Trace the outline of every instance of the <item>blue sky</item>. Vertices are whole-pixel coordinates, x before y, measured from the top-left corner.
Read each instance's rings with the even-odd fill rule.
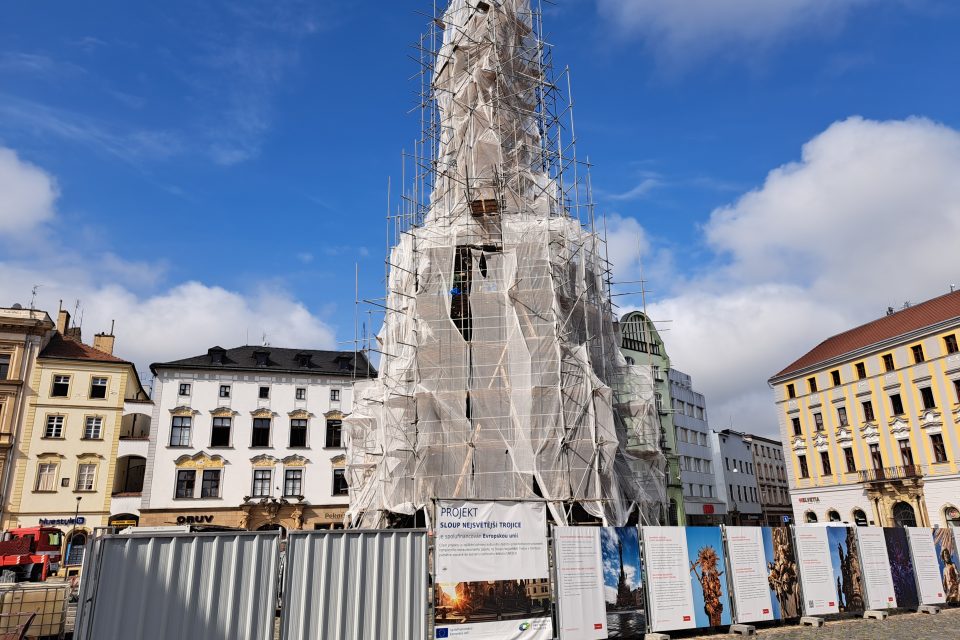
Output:
[[[354,268],[359,264],[363,297],[382,296],[386,185],[400,178],[400,153],[417,136],[411,44],[423,28],[425,3],[301,1],[171,2],[156,6],[106,1],[98,3],[12,3],[0,24],[0,290],[0,303],[28,303],[35,284],[39,307],[80,306],[88,336],[116,319],[120,353],[143,364],[264,338],[274,345],[330,347],[354,337]],[[960,86],[958,82],[960,7],[946,0],[680,0],[558,0],[545,19],[557,62],[572,67],[580,153],[594,163],[593,183],[611,229],[611,250],[619,280],[636,280],[642,259],[651,306],[674,362],[707,394],[711,423],[773,433],[776,425],[766,379],[826,337],[894,306],[935,296],[960,279],[954,241],[960,228]],[[619,297],[625,311],[638,296]]]

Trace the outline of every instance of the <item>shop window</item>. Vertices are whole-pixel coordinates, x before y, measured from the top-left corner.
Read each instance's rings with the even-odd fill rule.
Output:
[[[70,376],[66,375],[55,375],[53,381],[51,392],[51,397],[69,397]]]
[[[221,485],[221,470],[203,470],[201,486],[201,498],[214,499],[220,497]]]
[[[815,513],[809,511],[806,515],[806,522],[809,523],[817,523],[818,519]]]
[[[835,510],[829,510],[827,513],[827,517],[830,522],[841,522],[841,517],[839,513]]]
[[[91,380],[90,399],[104,399],[107,397],[107,393],[109,380],[105,377],[93,377]]]
[[[290,437],[289,446],[292,448],[305,448],[307,445],[307,435],[308,421],[305,419],[292,419],[290,425]]]
[[[176,478],[175,499],[190,499],[194,498],[195,490],[195,486],[196,470],[178,470]]]
[[[270,447],[271,418],[254,418],[253,423],[251,446],[253,448],[266,448]]]
[[[853,512],[853,518],[856,526],[861,527],[865,527],[869,525],[866,515],[864,511],[860,509],[855,509]]]
[[[87,537],[85,533],[81,532],[77,532],[69,538],[67,556],[65,564],[69,566],[82,566],[86,548]]]
[[[231,445],[232,418],[226,417],[214,417],[211,432],[211,448],[224,448],[232,446]]]
[[[333,472],[333,496],[344,496],[349,494],[349,489],[345,475],[345,470],[341,469],[335,469]]]

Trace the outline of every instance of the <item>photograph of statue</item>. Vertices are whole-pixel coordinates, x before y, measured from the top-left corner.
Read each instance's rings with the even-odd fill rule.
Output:
[[[864,597],[863,576],[860,561],[858,543],[855,530],[850,527],[832,527],[827,527],[828,539],[837,591],[838,605],[841,612],[858,612],[864,610]]]
[[[792,539],[788,527],[765,528],[763,532],[764,546],[768,576],[768,582],[771,593],[775,619],[787,619],[800,617],[802,613],[802,605],[800,592],[798,567]]]
[[[627,638],[642,634],[645,629],[645,599],[638,529],[634,527],[605,527],[600,530],[601,551],[604,574],[604,590],[607,614],[608,638]]]
[[[687,532],[687,542],[697,627],[715,627],[731,624],[731,610],[725,574],[725,560],[720,529],[713,527],[688,527]]]
[[[955,536],[952,528],[937,528],[933,533],[940,570],[947,604],[955,605],[960,603],[960,564]]]

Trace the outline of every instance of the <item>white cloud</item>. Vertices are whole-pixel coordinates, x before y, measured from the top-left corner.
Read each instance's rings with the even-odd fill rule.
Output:
[[[703,230],[715,259],[709,270],[655,286],[671,285],[672,291],[648,307],[654,320],[664,321],[661,328],[674,366],[694,376],[694,385],[706,394],[713,427],[733,426],[773,434],[776,428],[772,397],[765,380],[829,336],[881,316],[888,306],[898,307],[905,301],[919,302],[947,291],[951,282],[960,282],[960,264],[956,252],[960,214],[960,131],[921,118],[881,122],[853,118],[836,123],[804,146],[800,160],[772,170],[762,186],[714,212]]]
[[[821,31],[837,28],[852,8],[869,3],[873,0],[598,0],[599,11],[623,34],[640,36],[653,48],[675,62],[713,53],[729,53],[731,49],[766,47],[780,42],[804,30],[817,29]]]
[[[335,348],[334,331],[285,290],[272,285],[241,292],[193,281],[158,288],[164,269],[162,265],[130,262],[104,251],[101,259],[88,258],[94,251],[82,254],[51,239],[54,234],[44,234],[43,222],[52,220],[56,194],[53,179],[41,170],[18,160],[11,150],[0,148],[0,207],[0,306],[29,303],[33,285],[41,285],[35,305],[55,316],[60,299],[71,313],[79,299],[81,312],[75,320],[82,321],[85,342],[91,342],[93,334],[109,329],[112,321],[116,320],[116,355],[134,361],[143,372],[150,363],[201,354],[216,343],[228,348],[246,343],[260,344],[264,336],[271,345],[311,348]],[[22,242],[16,233],[26,218],[37,232],[26,251],[22,245],[15,256],[1,247]],[[20,194],[9,198],[8,193]]]
[[[32,229],[54,217],[54,202],[57,196],[57,188],[54,179],[41,169],[20,159],[14,151],[0,147],[0,201],[0,233],[18,233]]]

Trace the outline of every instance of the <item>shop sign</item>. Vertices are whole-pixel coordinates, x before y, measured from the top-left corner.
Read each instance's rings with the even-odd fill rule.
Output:
[[[82,516],[75,518],[39,518],[39,526],[82,526],[86,524],[86,519]]]
[[[820,498],[815,496],[813,497],[804,497],[798,498],[798,502],[801,504],[820,503]]]
[[[199,525],[212,524],[214,520],[214,515],[201,515],[199,516],[177,516],[177,525],[181,526],[186,525]]]

